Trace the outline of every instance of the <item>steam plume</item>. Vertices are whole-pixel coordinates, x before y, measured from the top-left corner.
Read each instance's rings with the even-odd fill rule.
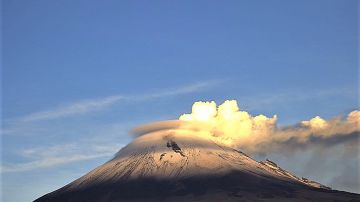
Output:
[[[253,116],[245,111],[241,111],[236,100],[228,100],[218,106],[214,101],[208,102],[195,102],[192,107],[192,113],[180,115],[179,120],[160,122],[139,127],[134,130],[136,135],[139,135],[160,130],[171,130],[172,132],[187,133],[204,137],[220,143],[252,153],[264,153],[289,147],[290,144],[292,148],[303,148],[308,145],[323,146],[330,146],[342,143],[349,143],[349,145],[359,140],[360,128],[359,124],[360,116],[360,111],[356,110],[349,113],[345,119],[341,117],[336,117],[329,120],[326,120],[318,116],[306,121],[302,121],[295,125],[281,128],[277,128],[277,116],[269,117],[262,115]],[[357,147],[348,147],[352,149]]]

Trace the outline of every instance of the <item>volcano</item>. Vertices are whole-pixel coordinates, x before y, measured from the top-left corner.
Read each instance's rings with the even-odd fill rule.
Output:
[[[360,201],[360,195],[346,192],[333,190],[317,182],[297,177],[281,168],[275,163],[269,160],[258,162],[242,152],[201,137],[164,131],[150,133],[139,137],[123,148],[109,161],[69,184],[34,201],[37,202],[86,202],[154,201],[279,201]]]

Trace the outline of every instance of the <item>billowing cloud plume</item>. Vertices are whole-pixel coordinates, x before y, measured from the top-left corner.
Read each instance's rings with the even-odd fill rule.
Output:
[[[262,115],[252,115],[245,111],[241,110],[235,100],[226,101],[218,107],[215,102],[197,102],[193,104],[191,113],[181,115],[178,120],[165,121],[153,123],[141,126],[135,129],[133,133],[137,136],[150,133],[166,133],[174,134],[179,133],[200,136],[211,140],[217,143],[226,145],[242,151],[256,159],[262,160],[266,157],[281,163],[287,168],[302,176],[307,176],[313,179],[321,181],[334,188],[339,189],[346,189],[347,191],[358,192],[360,186],[359,182],[360,124],[360,110],[354,110],[344,117],[339,116],[330,119],[326,119],[316,116],[310,120],[300,121],[297,124],[283,127],[277,125],[278,118],[276,115],[269,117]]]
[[[266,153],[290,147],[293,149],[300,148],[304,148],[309,145],[326,146],[331,146],[343,143],[349,143],[349,149],[353,149],[357,151],[356,147],[350,146],[359,141],[360,128],[359,124],[360,116],[360,111],[357,110],[350,112],[346,118],[336,117],[329,120],[322,119],[321,117],[317,116],[307,121],[302,121],[295,125],[279,128],[277,125],[277,116],[269,117],[262,115],[253,116],[245,111],[241,111],[236,100],[229,100],[218,106],[213,102],[195,102],[192,107],[192,112],[189,114],[184,114],[180,116],[178,121],[168,121],[151,124],[135,129],[135,133],[139,135],[160,130],[170,130],[181,133],[185,132],[204,137],[219,143],[227,145],[253,154]]]
[[[226,101],[221,105],[217,107],[215,102],[197,102],[193,105],[191,114],[187,114],[181,115],[179,119],[192,125],[202,123],[201,131],[201,135],[206,135],[214,140],[231,146],[240,147],[247,145],[253,145],[266,140],[267,136],[272,133],[275,128],[277,120],[277,116],[275,115],[271,118],[261,115],[253,117],[248,112],[240,110],[235,99],[230,101]]]

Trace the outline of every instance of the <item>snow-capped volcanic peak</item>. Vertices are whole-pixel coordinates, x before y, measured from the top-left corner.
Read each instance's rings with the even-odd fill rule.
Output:
[[[265,178],[269,177],[292,182],[296,182],[313,186],[313,183],[306,183],[299,178],[268,162],[257,162],[238,150],[222,145],[220,145],[212,141],[198,136],[176,133],[169,131],[160,131],[148,134],[139,137],[118,152],[113,159],[69,185],[75,188],[92,185],[106,181],[123,181],[144,178],[171,179],[186,178],[205,175],[220,176],[232,172],[237,171]],[[316,185],[313,187],[320,187]]]
[[[217,144],[210,140],[200,137],[191,135],[168,132],[159,132],[148,134],[140,137],[124,148],[119,152],[111,162],[121,162],[141,158],[143,163],[145,158],[146,165],[139,164],[137,169],[134,169],[130,177],[147,176],[163,178],[171,177],[182,177],[205,174],[219,174],[237,168],[240,161],[243,163],[254,163],[254,161],[241,153],[231,148]]]
[[[269,118],[262,116],[251,117],[248,113],[240,112],[235,101],[228,101],[216,109],[215,103],[198,103],[191,114],[182,115],[179,120],[154,123],[136,128],[134,134],[139,137],[123,148],[110,160],[82,177],[63,187],[36,200],[36,202],[91,201],[102,202],[133,201],[260,201],[320,201],[348,201],[360,199],[360,195],[333,190],[316,182],[304,178],[300,178],[283,169],[270,160],[259,162],[232,147],[256,144],[250,139],[263,136],[263,131],[258,129],[264,128],[272,130],[277,117]],[[236,125],[238,121],[244,121],[248,124]]]

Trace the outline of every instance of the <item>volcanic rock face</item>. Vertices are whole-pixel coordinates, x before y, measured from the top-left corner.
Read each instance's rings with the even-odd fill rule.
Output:
[[[257,162],[243,153],[232,148],[217,144],[209,140],[185,134],[173,134],[169,132],[155,132],[138,138],[118,152],[113,159],[64,187],[35,200],[36,202],[49,201],[75,202],[80,201],[114,202],[121,201],[360,201],[360,195],[333,190],[316,182],[303,178],[299,178],[281,168],[271,161]]]

